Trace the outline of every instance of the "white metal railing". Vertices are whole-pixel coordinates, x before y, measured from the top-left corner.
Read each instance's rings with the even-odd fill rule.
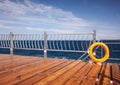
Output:
[[[87,52],[88,47],[94,42],[96,41],[96,32],[94,31],[90,33],[63,33],[59,34],[53,33],[49,33],[47,34],[46,32],[39,34],[13,34],[11,31],[10,34],[0,34],[0,48],[10,48],[10,53],[12,56],[13,52],[13,49],[19,49],[36,50],[43,50],[44,52],[44,57],[47,57],[47,51],[55,51],[72,52]],[[83,54],[82,56],[84,56]]]
[[[109,48],[110,49],[110,54],[115,54],[120,52],[120,49],[118,49],[119,47],[118,46],[120,46],[120,39],[102,39],[100,41],[106,44]],[[112,56],[112,57],[110,57],[108,60],[115,60],[115,61],[118,60],[119,61],[120,60],[120,56]],[[101,55],[103,55],[103,51],[101,51]],[[115,47],[117,47],[117,49]],[[116,52],[116,53],[113,52]],[[115,57],[113,58],[113,57]],[[117,50],[117,51],[116,51]],[[120,62],[119,62],[120,63]]]

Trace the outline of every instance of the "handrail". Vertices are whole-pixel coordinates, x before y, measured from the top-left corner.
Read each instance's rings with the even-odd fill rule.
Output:
[[[96,37],[95,31],[91,32],[86,32],[70,33],[46,33],[46,32],[39,34],[15,34],[11,32],[9,33],[11,34],[0,34],[0,48],[10,48],[10,54],[12,55],[14,54],[13,49],[17,49],[34,50],[42,50],[44,52],[44,56],[46,59],[47,55],[47,51],[53,51],[70,52],[81,52],[83,53],[87,51],[87,49],[90,45],[91,44],[85,42],[88,42],[95,41]],[[83,36],[90,36],[89,38],[87,37],[80,37]],[[81,49],[80,45],[81,46],[83,47]],[[84,45],[81,45],[82,43]]]

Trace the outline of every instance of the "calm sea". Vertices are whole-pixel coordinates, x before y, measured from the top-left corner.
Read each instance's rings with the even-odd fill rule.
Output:
[[[120,63],[120,59],[119,61],[120,57],[120,40],[103,40],[103,42],[107,43],[108,46],[110,51],[110,58],[115,58],[111,60],[112,59],[108,59],[106,62],[116,63]],[[47,53],[47,57],[52,58],[60,58],[71,59],[75,59],[75,60],[79,58],[83,53],[75,52],[67,52],[53,51],[48,51]],[[37,50],[22,50],[14,49],[14,53],[15,55],[19,55],[34,56],[43,57],[43,51]],[[10,52],[10,50],[9,49],[1,48],[0,49],[0,53],[7,54],[11,53]],[[85,60],[89,60],[90,58],[89,57]],[[78,42],[74,41],[74,44]],[[76,46],[75,49],[78,49]],[[68,42],[67,40],[66,43]],[[83,46],[85,45],[84,43]],[[72,46],[71,49],[73,48]],[[80,48],[80,45],[79,46]],[[87,57],[87,54],[86,55]]]

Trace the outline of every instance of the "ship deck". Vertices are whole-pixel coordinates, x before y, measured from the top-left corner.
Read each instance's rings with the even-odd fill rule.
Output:
[[[23,56],[15,55],[11,56],[6,54],[0,54],[0,85],[120,85],[120,65],[115,63],[108,63],[96,64],[88,62],[84,62],[80,60],[73,60],[61,59],[49,58],[45,59],[40,57],[27,56]]]

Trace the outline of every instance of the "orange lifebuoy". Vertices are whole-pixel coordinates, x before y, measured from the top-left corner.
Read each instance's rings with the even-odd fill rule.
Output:
[[[89,46],[88,53],[91,59],[95,62],[102,62],[106,61],[109,57],[109,49],[107,45],[101,42],[97,42],[93,43],[90,47]],[[96,58],[96,57],[93,53],[93,49],[97,47],[98,46],[100,46],[104,49],[105,53],[103,57],[101,58]]]

